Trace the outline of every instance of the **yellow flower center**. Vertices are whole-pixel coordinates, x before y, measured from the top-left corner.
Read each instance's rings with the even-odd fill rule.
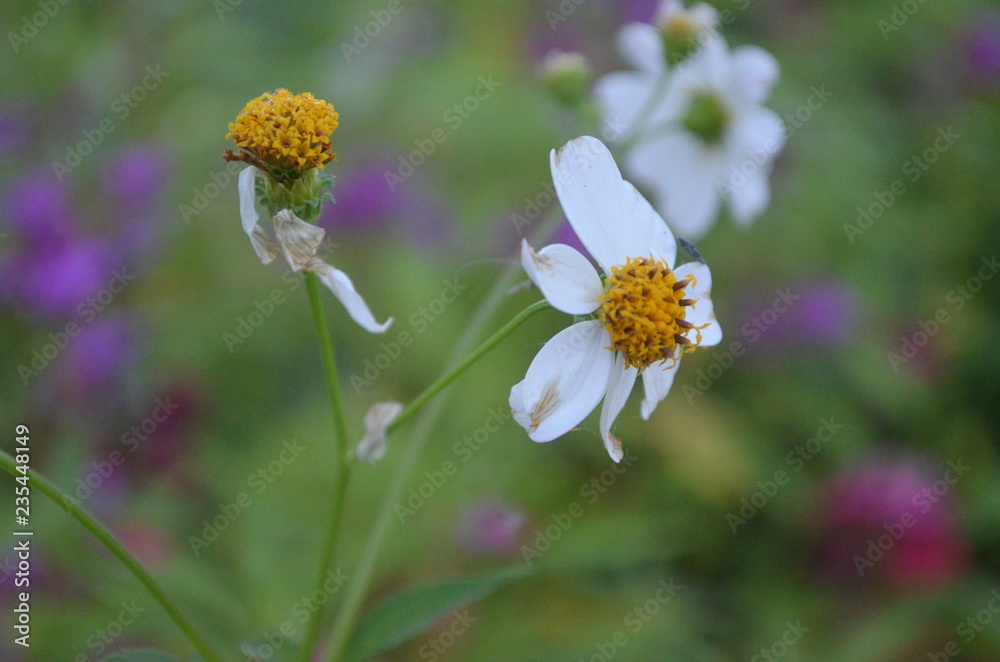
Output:
[[[227,138],[231,138],[244,153],[238,156],[228,152],[225,158],[232,160],[242,160],[268,169],[275,173],[294,176],[311,168],[321,168],[337,156],[332,152],[330,137],[339,125],[339,116],[333,105],[315,98],[309,93],[293,95],[287,90],[280,89],[272,94],[266,93],[248,103],[229,128]]]
[[[680,12],[672,15],[662,23],[661,29],[672,36],[677,37],[689,38],[695,36],[697,31],[698,26],[688,13]]]
[[[607,349],[621,352],[628,367],[636,367],[642,370],[655,363],[670,360],[675,364],[682,354],[694,350],[702,341],[701,331],[707,324],[697,327],[685,320],[686,308],[694,305],[698,300],[685,299],[685,289],[697,282],[692,273],[680,280],[664,262],[647,258],[628,258],[625,265],[612,268],[612,274],[606,281],[599,318],[611,336],[613,345]],[[695,340],[689,339],[685,334],[692,331],[696,334]]]

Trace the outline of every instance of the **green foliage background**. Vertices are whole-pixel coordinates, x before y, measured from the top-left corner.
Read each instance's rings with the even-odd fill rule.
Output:
[[[774,291],[820,278],[840,278],[856,291],[858,316],[849,341],[826,348],[790,340],[752,346],[701,395],[684,392],[717,358],[707,350],[685,360],[672,392],[648,424],[640,420],[636,393],[616,426],[634,462],[591,502],[586,485],[610,468],[593,417],[557,443],[537,445],[509,420],[465,462],[454,447],[499,409],[543,342],[568,322],[555,311],[537,316],[454,386],[412,487],[415,491],[448,460],[459,468],[412,516],[395,525],[379,565],[373,598],[430,579],[488,572],[520,561],[522,555],[470,556],[455,540],[461,507],[496,496],[526,513],[525,544],[577,502],[585,511],[543,556],[544,573],[513,584],[471,609],[477,622],[439,660],[590,660],[620,629],[630,636],[619,660],[749,660],[798,620],[810,629],[785,660],[918,660],[955,638],[955,626],[984,607],[999,584],[1000,492],[997,488],[1000,381],[1000,281],[988,282],[914,360],[894,371],[888,356],[997,250],[1000,201],[995,183],[1000,144],[997,86],[975,82],[967,72],[962,41],[985,9],[969,1],[925,2],[897,32],[881,32],[895,5],[887,1],[717,3],[735,14],[726,39],[765,47],[782,63],[782,78],[769,105],[784,117],[806,103],[813,87],[825,86],[833,96],[795,131],[777,165],[770,209],[746,233],[724,218],[699,246],[713,268],[716,309],[728,341],[747,338],[741,326],[770,303]],[[248,100],[276,87],[313,92],[341,112],[333,174],[348,172],[374,153],[394,162],[443,125],[448,139],[399,187],[405,200],[433,200],[414,212],[441,231],[428,242],[405,208],[376,230],[340,228],[331,260],[350,275],[379,318],[394,314],[397,325],[383,337],[367,335],[326,296],[355,435],[361,437],[363,412],[376,400],[409,400],[433,379],[520,237],[511,221],[549,182],[548,151],[591,129],[554,105],[533,77],[540,43],[574,45],[590,54],[599,73],[622,68],[612,44],[620,9],[608,1],[587,0],[552,28],[545,11],[560,11],[556,2],[402,2],[402,10],[357,54],[343,51],[383,2],[245,2],[68,3],[17,53],[3,43],[1,98],[35,104],[38,133],[28,154],[0,165],[5,182],[48,165],[110,113],[109,104],[157,64],[170,74],[67,179],[81,212],[96,228],[103,223],[96,174],[122,144],[155,138],[172,158],[171,184],[160,211],[161,255],[113,305],[141,317],[142,360],[125,378],[127,398],[75,412],[48,397],[56,369],[25,388],[16,371],[54,328],[8,306],[3,311],[2,445],[10,450],[15,422],[33,427],[33,465],[69,490],[148,412],[160,387],[179,380],[201,394],[193,444],[170,472],[130,473],[107,522],[117,532],[138,524],[156,532],[160,550],[151,567],[213,641],[230,649],[278,630],[312,582],[332,480],[329,411],[305,297],[282,278],[283,267],[261,268],[240,229],[234,183],[186,223],[183,210],[223,167],[226,127]],[[959,579],[935,590],[900,590],[871,579],[835,585],[819,581],[814,555],[824,480],[853,460],[888,443],[972,467],[953,492],[972,560]],[[16,660],[101,660],[89,643],[132,599],[147,609],[114,645],[149,645],[187,656],[190,647],[132,579],[67,516],[36,494],[33,509],[37,571],[45,573],[33,596],[34,645],[26,658],[3,635],[0,657]],[[348,576],[407,436],[392,437],[388,459],[353,475],[342,566]],[[735,535],[725,519],[831,416],[845,427]],[[196,557],[188,540],[243,491],[254,503]],[[277,288],[288,296],[266,323],[230,351],[223,336]],[[844,229],[897,178],[907,191],[853,243]],[[684,589],[635,634],[624,620],[671,577]],[[247,482],[293,438],[307,449],[259,494]],[[371,384],[352,389],[351,381],[407,328],[415,339]],[[950,126],[962,137],[915,181],[902,168]],[[473,91],[483,75],[501,84],[457,129],[443,115]],[[455,278],[468,288],[420,333],[411,320]],[[957,659],[986,661],[1000,658],[1000,628],[992,621]],[[433,628],[383,659],[418,660],[443,630]],[[17,32],[35,4],[6,4],[0,13],[3,30]],[[538,296],[524,292],[511,296],[492,329]]]

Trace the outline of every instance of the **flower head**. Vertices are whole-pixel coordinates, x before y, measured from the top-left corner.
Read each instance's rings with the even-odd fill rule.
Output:
[[[719,20],[718,12],[712,7],[704,3],[700,3],[686,10],[680,0],[664,0],[654,21],[659,30],[663,45],[663,55],[670,64],[678,63],[696,51],[703,42],[715,35]]]
[[[460,507],[460,516],[457,528],[457,538],[461,547],[471,554],[502,554],[515,550],[520,539],[527,518],[524,512],[519,509],[509,507],[500,499],[488,498],[476,501]]]
[[[343,303],[349,314],[360,326],[373,333],[383,333],[392,324],[392,318],[379,325],[347,275],[317,256],[326,232],[312,223],[321,213],[324,200],[332,202],[334,198],[323,189],[332,184],[333,177],[318,174],[335,156],[331,149],[330,137],[339,124],[339,117],[332,105],[307,93],[294,95],[282,88],[272,94],[267,93],[248,103],[235,122],[230,124],[228,134],[242,151],[238,155],[229,150],[223,157],[229,161],[241,161],[251,164],[238,177],[242,227],[261,263],[267,264],[282,254],[293,271],[311,272]],[[272,221],[273,234],[259,224],[258,203],[267,208]]]
[[[960,458],[943,466],[936,460],[907,452],[883,452],[859,459],[834,475],[824,487],[821,501],[817,555],[823,574],[842,586],[845,581],[882,581],[897,588],[926,589],[949,585],[965,571],[969,554],[967,535],[960,521],[954,486],[968,468]]]
[[[770,54],[754,46],[742,46],[731,52],[723,39],[707,27],[699,28],[698,48],[688,51],[683,61],[668,71],[664,56],[664,45],[654,38],[653,26],[635,24],[624,27],[618,36],[624,53],[637,71],[614,72],[599,79],[593,91],[609,122],[622,128],[616,134],[629,137],[626,169],[634,180],[654,191],[658,208],[674,230],[693,240],[702,237],[714,222],[725,199],[737,224],[748,225],[767,208],[770,196],[769,179],[772,164],[784,145],[785,129],[778,115],[763,106],[779,76],[778,64]],[[683,15],[674,12],[662,20],[681,21]],[[701,21],[709,21],[707,10]]]
[[[604,283],[585,255],[565,244],[552,244],[536,252],[525,241],[522,245],[522,265],[551,305],[564,313],[592,318],[575,324],[553,337],[534,358],[523,381],[512,388],[510,398],[513,415],[535,442],[551,441],[572,429],[604,398],[600,427],[606,448],[616,463],[624,457],[620,442],[609,429],[624,406],[637,377],[642,374],[646,394],[640,410],[647,421],[658,403],[667,396],[682,355],[698,347],[718,344],[722,336],[710,299],[711,275],[704,263],[694,262],[674,267],[677,243],[664,221],[630,183],[623,179],[608,149],[595,138],[581,137],[552,153],[551,166],[557,194],[571,225],[606,276]]]
[[[261,168],[283,183],[288,183],[309,169],[321,169],[336,157],[331,148],[331,136],[339,124],[339,116],[332,104],[315,98],[311,93],[292,95],[287,89],[279,89],[273,93],[266,93],[248,103],[229,128],[228,138],[232,138],[242,152],[238,155],[228,151],[225,158],[229,160],[241,160]]]
[[[297,215],[293,208],[284,208],[272,214],[273,237],[261,226],[257,206],[257,183],[261,172],[251,165],[241,172],[238,179],[242,228],[247,235],[256,254],[263,264],[268,264],[280,255],[284,257],[294,272],[304,271],[312,273],[340,300],[353,320],[369,332],[382,334],[392,325],[392,318],[383,323],[378,323],[348,276],[318,257],[319,250],[326,233],[323,229],[305,221]]]

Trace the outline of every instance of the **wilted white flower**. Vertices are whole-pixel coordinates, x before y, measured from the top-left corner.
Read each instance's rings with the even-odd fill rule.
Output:
[[[240,199],[240,211],[243,229],[262,263],[268,264],[279,255],[283,255],[293,271],[308,271],[314,273],[320,280],[342,303],[353,320],[366,330],[373,333],[384,333],[393,322],[392,317],[383,323],[379,324],[347,275],[315,256],[325,235],[324,230],[297,217],[291,209],[280,210],[273,218],[274,239],[260,226],[256,203],[256,180],[259,175],[263,176],[257,168],[249,166],[240,173],[238,183]]]
[[[551,168],[556,190],[570,224],[607,277],[605,283],[585,256],[565,244],[550,244],[536,253],[525,241],[522,245],[522,265],[553,308],[572,315],[592,317],[558,333],[535,356],[523,381],[511,388],[510,403],[515,420],[526,429],[531,440],[547,443],[574,428],[604,399],[600,422],[601,436],[610,455],[617,463],[623,456],[621,443],[609,430],[625,404],[637,377],[642,374],[646,394],[640,412],[646,420],[670,389],[682,354],[701,346],[716,345],[723,337],[710,300],[711,275],[706,265],[696,262],[673,267],[678,246],[664,221],[630,183],[624,181],[608,149],[595,138],[581,136],[551,154]]]
[[[356,448],[356,457],[362,461],[373,463],[383,458],[386,452],[386,443],[387,429],[398,417],[403,410],[403,404],[396,402],[385,402],[375,404],[370,408],[365,417],[366,434]]]

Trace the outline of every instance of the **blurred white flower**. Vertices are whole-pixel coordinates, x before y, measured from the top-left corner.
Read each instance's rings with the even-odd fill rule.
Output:
[[[384,402],[373,405],[366,414],[365,421],[366,434],[356,448],[356,457],[362,461],[373,463],[383,458],[386,452],[386,443],[387,429],[398,417],[403,410],[403,404],[396,402]]]
[[[632,70],[613,72],[603,76],[595,83],[594,94],[605,115],[608,125],[622,130],[606,132],[620,141],[633,135],[636,122],[644,110],[648,112],[643,123],[649,125],[657,124],[667,119],[659,107],[646,108],[652,97],[662,95],[669,76],[669,65],[676,65],[694,54],[705,44],[717,37],[718,12],[708,4],[699,3],[687,11],[678,0],[665,0],[661,4],[653,24],[638,22],[628,23],[619,30],[616,37],[618,52]]]
[[[670,389],[682,354],[695,348],[717,344],[723,337],[710,300],[711,275],[706,265],[695,262],[672,268],[676,257],[676,241],[664,221],[630,183],[624,181],[608,149],[595,138],[581,136],[550,155],[555,189],[568,219],[579,238],[607,276],[605,283],[585,256],[565,244],[550,244],[536,253],[525,241],[522,245],[522,263],[528,275],[553,307],[568,314],[594,317],[566,328],[546,343],[533,360],[523,381],[511,388],[510,400],[513,416],[535,442],[549,442],[574,428],[605,398],[600,421],[602,439],[613,461],[623,459],[621,443],[609,430],[624,405],[639,374],[643,376],[645,395],[640,414],[646,420]]]
[[[383,333],[391,326],[393,319],[389,318],[385,323],[379,324],[347,275],[315,256],[325,235],[325,230],[299,219],[291,209],[280,210],[273,218],[274,239],[261,227],[256,206],[256,180],[258,175],[264,176],[256,167],[249,166],[240,173],[238,183],[242,226],[262,264],[268,264],[279,255],[283,255],[293,271],[308,271],[314,273],[327,288],[341,301],[351,318],[364,329],[372,333]]]
[[[659,110],[664,119],[660,128],[653,127],[636,145],[627,158],[627,169],[636,182],[649,187],[658,199],[658,206],[674,230],[691,239],[702,238],[717,218],[723,199],[728,200],[730,212],[737,223],[745,227],[767,208],[770,198],[769,178],[774,160],[784,146],[785,132],[783,123],[774,112],[762,106],[778,77],[778,64],[771,55],[756,47],[741,47],[730,53],[722,38],[716,38],[674,72]]]
[[[618,35],[623,57],[637,70],[607,74],[597,81],[593,92],[609,123],[626,126],[622,141],[628,152],[624,165],[634,182],[648,187],[655,195],[657,207],[675,232],[691,239],[700,239],[716,220],[723,200],[728,200],[730,212],[737,223],[746,227],[768,207],[770,196],[769,177],[773,162],[784,146],[785,129],[778,115],[763,106],[780,74],[775,58],[759,47],[743,46],[730,52],[725,41],[715,31],[712,10],[697,6],[684,13],[676,2],[669,2],[659,20],[661,28],[644,24],[627,24]],[[697,44],[678,65],[668,70],[662,25],[679,22],[698,34]],[[697,11],[701,18],[690,18]]]

